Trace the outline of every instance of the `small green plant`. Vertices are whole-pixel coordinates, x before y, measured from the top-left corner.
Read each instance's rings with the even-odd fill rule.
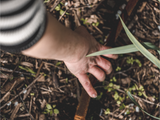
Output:
[[[81,20],[83,23],[84,24],[90,25],[91,24],[87,22],[87,19],[81,18]],[[92,26],[99,26],[100,23],[97,21],[96,23],[94,22],[91,23]],[[104,42],[103,41],[103,43],[104,43]]]
[[[105,111],[106,116],[108,114],[110,114],[110,109],[108,107]]]
[[[46,114],[50,114],[51,117],[53,113],[57,115],[58,113],[59,115],[59,111],[60,110],[56,109],[56,105],[52,105],[52,107],[50,104],[46,104],[46,108],[44,112],[42,113]]]
[[[103,88],[106,90],[108,90],[108,92],[114,91],[115,89],[119,89],[120,87],[120,86],[113,83],[114,82],[118,81],[117,80],[115,76],[111,79],[110,78],[110,83],[106,86]]]
[[[59,61],[59,62],[56,63],[56,66],[58,66],[63,63]]]
[[[99,26],[99,22],[97,21],[96,23],[92,23],[92,26]]]
[[[119,108],[121,110],[125,108],[125,104],[123,102]]]
[[[128,65],[129,64],[133,65],[134,62],[136,62],[140,68],[142,66],[141,62],[137,59],[133,59],[133,57],[127,57],[126,61]]]
[[[50,0],[45,0],[44,3],[50,2]]]
[[[112,81],[115,82],[117,81],[116,77],[112,77],[114,78],[110,79],[111,83]]]
[[[36,72],[35,72],[31,69],[27,67],[23,68],[25,67],[19,66],[20,69],[24,70],[33,74],[32,76],[36,77],[35,76]]]
[[[81,18],[81,20],[83,23],[84,24],[88,24],[89,26],[89,23],[87,23],[87,19]]]
[[[68,78],[66,78],[66,83],[68,83]]]
[[[121,69],[121,67],[117,66],[116,71],[120,71]]]
[[[117,91],[115,91],[115,93],[113,97],[115,100],[116,102],[117,100],[117,104],[120,105],[121,104],[121,100],[122,101],[126,98],[119,96],[119,95]]]
[[[65,11],[61,9],[61,6],[62,5],[64,5],[62,2],[56,6],[55,10],[60,12],[58,13],[61,15],[63,15]],[[66,12],[65,14],[67,15],[70,14]],[[60,4],[61,4],[61,5],[60,5]]]
[[[99,43],[103,45],[104,43],[105,42],[101,39],[100,38]]]
[[[99,95],[94,99],[99,100],[102,98],[103,92],[100,92],[100,95]]]
[[[129,109],[127,109],[125,113],[125,115],[129,115],[130,113]]]
[[[148,98],[146,94],[145,93],[144,88],[141,84],[139,88],[135,83],[133,86],[128,88],[129,93],[130,91],[131,93],[132,91],[135,96],[136,94],[135,90],[136,91],[138,92],[138,96],[142,96],[142,95],[147,99]]]
[[[34,96],[34,93],[30,93],[31,96]]]

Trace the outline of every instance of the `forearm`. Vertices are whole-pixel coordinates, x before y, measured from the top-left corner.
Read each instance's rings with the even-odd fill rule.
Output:
[[[84,55],[88,48],[85,43],[87,43],[86,42],[85,38],[84,38],[75,32],[67,28],[60,23],[53,17],[49,14],[48,15],[48,22],[46,30],[42,38],[33,46],[26,50],[22,51],[23,54],[34,57],[38,58],[47,59],[55,59],[60,60],[71,61],[75,62],[83,56],[79,55],[80,54]],[[76,54],[78,56],[76,57],[75,57]],[[74,55],[74,57],[72,57],[73,55]]]

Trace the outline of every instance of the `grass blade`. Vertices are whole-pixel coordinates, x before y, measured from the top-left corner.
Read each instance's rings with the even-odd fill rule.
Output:
[[[96,52],[93,53],[86,56],[87,57],[100,55],[109,54],[124,54],[138,51],[138,50],[132,43],[131,45],[127,45],[119,47],[109,49]],[[148,49],[153,49],[158,51],[158,47],[157,47],[153,44],[149,42],[146,42],[142,43],[145,48]]]
[[[153,55],[144,47],[142,47],[144,46],[140,44],[136,39],[130,32],[124,23],[120,16],[119,16],[123,27],[127,35],[131,41],[139,51],[153,63],[159,68],[160,68],[160,61]]]
[[[145,113],[150,116],[156,119],[160,120],[160,118],[158,117],[156,117],[150,114],[143,110],[140,106],[136,101],[129,91],[127,91],[127,94],[132,101]]]

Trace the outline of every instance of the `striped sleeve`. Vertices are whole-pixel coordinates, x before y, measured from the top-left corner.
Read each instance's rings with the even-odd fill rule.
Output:
[[[19,52],[28,48],[34,45],[43,35],[45,31],[46,27],[47,19],[46,14],[46,10],[42,0],[2,0],[0,3],[0,48],[3,50],[14,53]]]

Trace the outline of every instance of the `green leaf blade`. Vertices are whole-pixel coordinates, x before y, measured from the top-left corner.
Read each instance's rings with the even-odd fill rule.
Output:
[[[87,57],[100,55],[109,54],[124,54],[138,51],[138,50],[132,43],[131,45],[127,45],[119,47],[112,48],[105,50],[100,51],[92,53],[92,54],[87,55]],[[151,49],[158,50],[158,48],[156,46],[149,42],[146,42],[142,43],[146,49]]]
[[[143,110],[140,106],[136,101],[129,91],[127,91],[127,94],[132,101],[144,112],[151,117],[155,118],[156,119],[160,120],[160,118],[158,117],[156,117],[150,114]]]
[[[136,39],[130,32],[124,23],[120,16],[119,16],[123,27],[127,35],[131,41],[139,51],[153,63],[159,68],[160,68],[160,61],[153,55],[144,47],[139,43]]]

